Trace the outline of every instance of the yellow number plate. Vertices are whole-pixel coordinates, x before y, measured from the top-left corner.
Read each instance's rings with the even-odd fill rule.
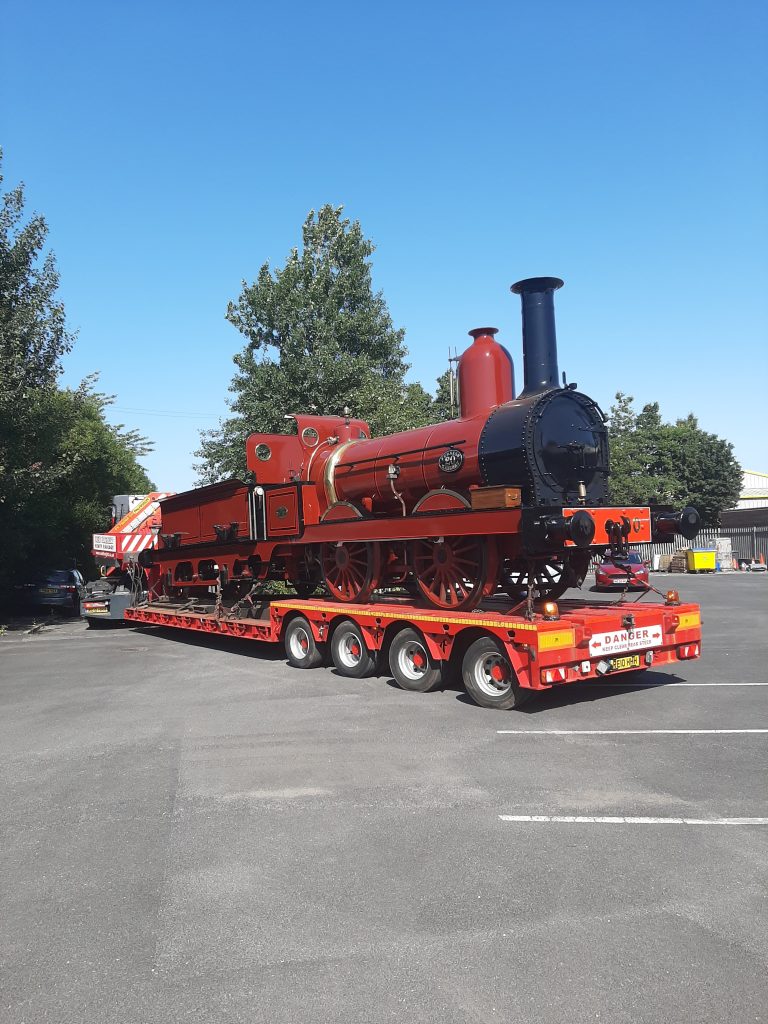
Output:
[[[640,667],[640,655],[631,655],[633,656],[616,657],[611,660],[611,668],[614,670],[622,670]]]

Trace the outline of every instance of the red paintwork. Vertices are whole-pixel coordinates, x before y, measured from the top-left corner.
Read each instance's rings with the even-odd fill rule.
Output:
[[[663,642],[653,648],[653,668],[700,656],[701,629],[699,605],[689,603],[678,606],[645,603],[589,604],[578,601],[560,601],[560,618],[552,622],[537,613],[532,620],[488,607],[465,613],[450,613],[417,607],[407,601],[391,601],[362,605],[320,600],[274,600],[264,611],[263,619],[230,619],[207,614],[180,612],[157,605],[129,608],[124,617],[131,622],[167,626],[275,643],[281,640],[284,627],[296,613],[309,620],[316,641],[326,642],[336,622],[346,618],[357,623],[370,651],[380,651],[399,628],[412,627],[420,632],[433,659],[448,663],[456,643],[471,635],[491,635],[502,643],[521,687],[539,691],[553,688],[543,678],[548,671],[559,685],[598,679],[596,666],[601,656],[588,653],[592,635],[622,630],[624,616],[633,615],[638,630],[656,625],[661,627]],[[631,651],[643,657],[648,647]],[[634,670],[612,671],[611,676]],[[685,621],[696,623],[681,628]]]
[[[213,555],[219,567],[226,567],[229,579],[248,578],[254,574],[248,566],[248,557],[254,554],[262,565],[268,563],[277,552],[289,557],[298,533],[296,486],[267,491],[265,496],[267,513],[268,540],[248,541],[247,487],[237,482],[226,482],[178,496],[163,502],[163,534],[181,534],[182,548],[177,551],[162,550],[162,570],[171,572],[172,582],[177,583],[176,566],[192,562],[193,578],[183,578],[183,585],[211,584],[207,573],[198,578],[197,563],[209,561]],[[358,508],[350,504],[339,503],[319,522],[315,488],[305,484],[302,489],[304,513],[304,527],[300,540],[302,546],[336,542],[371,541],[406,542],[427,537],[476,535],[486,537],[489,557],[517,557],[521,554],[520,509],[468,510],[460,496],[444,491],[430,495],[412,516],[364,518]],[[602,530],[595,539],[595,544],[607,544],[603,523],[609,518],[624,514],[633,522],[642,522],[643,532],[632,534],[632,540],[639,542],[650,529],[648,509],[623,508],[619,509],[591,509]],[[217,543],[214,552],[206,546],[217,540],[213,524],[227,524],[238,523],[239,541]],[[284,517],[277,514],[280,508],[286,509]]]
[[[513,366],[508,354],[494,339],[495,329],[485,328],[470,332],[474,340],[459,361],[458,373],[461,399],[461,418],[374,439],[365,421],[335,417],[295,415],[297,435],[252,434],[246,443],[246,463],[260,485],[308,480],[316,486],[320,516],[337,501],[352,502],[371,514],[398,514],[402,508],[388,476],[390,465],[395,465],[399,473],[394,486],[410,508],[429,491],[443,487],[465,489],[481,481],[477,454],[481,432],[491,408],[514,398]],[[464,454],[463,463],[456,473],[447,474],[438,468],[438,457],[450,446],[458,446]],[[269,459],[258,459],[259,445],[269,447]],[[313,443],[307,442],[308,431]]]
[[[595,526],[595,534],[592,544],[596,546],[609,544],[611,539],[606,531],[606,525],[609,520],[615,522],[620,521],[624,518],[628,519],[630,524],[630,534],[626,541],[632,545],[652,541],[651,514],[649,507],[629,507],[611,506],[613,507],[588,508],[584,509],[592,516]],[[565,508],[562,515],[567,518],[580,510],[580,508]],[[571,541],[566,541],[566,546],[574,547]]]
[[[322,466],[331,453],[331,449],[326,442],[333,437],[337,439],[333,446],[370,437],[370,427],[362,420],[339,417],[295,414],[290,416],[296,422],[297,434],[276,435],[255,433],[249,436],[246,443],[246,461],[248,469],[254,474],[257,484],[289,483],[310,478],[310,462],[313,470],[318,468],[314,465],[319,459]],[[257,450],[261,444],[270,448],[270,457],[265,460],[258,457]],[[311,479],[319,480],[317,473],[313,472]],[[318,436],[314,441],[312,431]]]
[[[453,420],[373,439],[366,422],[348,417],[289,414],[296,426],[296,434],[252,434],[246,442],[246,459],[253,486],[230,480],[163,501],[163,543],[148,574],[153,594],[178,595],[180,589],[211,586],[211,565],[231,594],[242,595],[255,579],[277,578],[300,584],[320,582],[321,570],[347,572],[346,553],[331,548],[356,541],[359,549],[353,564],[370,568],[359,581],[333,590],[339,598],[362,600],[391,583],[415,584],[432,606],[454,605],[465,576],[472,585],[462,591],[461,602],[467,609],[497,589],[504,564],[517,563],[526,571],[532,557],[562,556],[573,543],[523,537],[523,511],[519,508],[471,509],[467,496],[485,480],[479,462],[480,439],[492,410],[515,397],[510,355],[494,340],[495,328],[472,330],[473,342],[458,361],[461,417]],[[600,508],[586,509],[596,523],[592,548],[609,546],[608,520],[629,522],[629,543],[651,541],[651,514],[648,508]],[[455,556],[446,570],[446,550],[460,537],[483,539],[483,551]],[[416,544],[418,540],[434,548],[434,561]],[[509,487],[526,487],[526,480],[509,480]],[[565,518],[585,509],[563,509]],[[531,535],[540,529],[527,518]],[[526,476],[518,461],[514,474]],[[579,553],[572,564],[585,564]],[[414,557],[422,569],[413,573]]]
[[[186,546],[217,541],[214,525],[237,523],[239,536],[248,537],[248,508],[247,504],[248,488],[239,481],[225,481],[220,483],[175,495],[162,503],[162,531],[164,535],[181,534],[181,544]]]
[[[458,372],[461,418],[470,418],[488,414],[493,408],[514,399],[514,375],[511,357],[494,339],[497,328],[479,328],[468,332],[474,341],[459,359]]]

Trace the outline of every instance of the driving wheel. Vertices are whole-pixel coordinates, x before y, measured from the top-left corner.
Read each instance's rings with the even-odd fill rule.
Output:
[[[332,597],[342,602],[366,602],[378,586],[381,572],[381,549],[379,544],[364,542],[323,543],[321,550],[321,562],[326,584]]]
[[[489,567],[488,549],[483,539],[475,537],[423,538],[412,542],[410,552],[410,564],[420,596],[428,603],[434,607],[446,610],[466,610],[475,607],[488,589]]]

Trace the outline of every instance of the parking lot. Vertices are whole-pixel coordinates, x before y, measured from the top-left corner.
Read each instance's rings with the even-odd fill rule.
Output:
[[[87,628],[65,620],[34,635],[12,630],[0,639],[0,758],[2,774],[1,1022],[269,1022],[273,1024],[432,1022],[741,1022],[764,1021],[768,1002],[768,655],[768,581],[764,576],[735,575],[653,578],[703,606],[703,658],[631,680],[569,687],[507,713],[479,709],[457,688],[424,695],[405,693],[383,678],[355,681],[325,669],[303,672],[289,667],[273,647],[168,631]]]

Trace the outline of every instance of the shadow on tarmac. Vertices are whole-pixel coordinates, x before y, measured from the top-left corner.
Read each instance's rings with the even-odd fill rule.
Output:
[[[136,626],[132,629],[138,634],[157,637],[182,645],[212,650],[219,650],[249,658],[256,658],[267,661],[286,660],[282,644],[276,644],[255,640],[244,640],[243,638],[178,629],[173,627],[151,626]]]
[[[634,692],[672,686],[685,680],[675,673],[647,670],[640,673],[641,678],[625,682],[602,680],[598,682],[583,682],[567,684],[560,687],[538,693],[530,698],[520,707],[514,710],[522,714],[536,714],[543,711],[611,698],[627,692]],[[456,700],[476,707],[469,696],[464,691],[457,693]]]
[[[545,710],[612,698],[622,693],[672,686],[685,680],[677,674],[649,669],[638,674],[639,678],[634,679],[624,676],[622,681],[614,681],[604,678],[597,682],[588,681],[568,684],[542,692],[530,698],[517,710],[523,714],[536,714]],[[134,627],[136,633],[161,638],[177,644],[203,649],[224,651],[243,657],[272,662],[286,660],[283,645],[232,637],[154,626]],[[454,671],[448,673],[440,689],[445,692],[455,691],[457,701],[481,711],[487,711],[475,704],[465,692],[460,673]],[[386,669],[376,677],[392,688],[401,689]],[[335,677],[348,678],[326,662],[325,666]]]

